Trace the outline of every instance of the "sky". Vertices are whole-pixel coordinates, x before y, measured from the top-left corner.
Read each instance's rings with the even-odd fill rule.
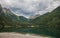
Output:
[[[0,3],[3,7],[8,8],[15,14],[19,16],[24,16],[28,18],[31,16],[34,16],[40,14],[40,15],[44,14],[48,12],[50,12],[57,7],[60,6],[60,0],[0,0]]]

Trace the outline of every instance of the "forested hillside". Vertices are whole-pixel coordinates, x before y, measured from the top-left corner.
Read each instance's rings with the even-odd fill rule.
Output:
[[[59,36],[60,34],[60,6],[58,7],[54,10],[51,12],[45,14],[38,17],[32,21],[33,24],[38,25],[38,26],[40,30],[38,31],[42,31],[43,33],[43,31],[47,34],[51,33],[50,34],[50,35],[54,35]]]
[[[18,16],[12,13],[9,9],[5,8],[2,8],[1,4],[0,7],[0,31],[3,32],[18,32],[29,33],[40,34],[54,36],[59,37],[60,35],[60,6],[56,8],[56,9],[51,12],[49,12],[34,19],[28,19],[22,16]]]
[[[1,25],[0,29],[1,29],[5,27],[18,27],[23,25],[21,24],[28,24],[29,23],[27,18],[26,18],[22,16],[18,16],[14,14],[9,10],[11,9],[3,8],[2,7],[0,4],[0,27]]]

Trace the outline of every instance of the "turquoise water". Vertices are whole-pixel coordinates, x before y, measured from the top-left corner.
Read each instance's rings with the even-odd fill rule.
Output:
[[[59,37],[56,32],[52,32],[45,29],[41,29],[37,27],[32,28],[30,27],[25,27],[19,28],[11,27],[9,28],[5,28],[2,30],[0,30],[2,32],[12,32],[25,33],[36,34],[44,36],[48,36],[55,37]]]

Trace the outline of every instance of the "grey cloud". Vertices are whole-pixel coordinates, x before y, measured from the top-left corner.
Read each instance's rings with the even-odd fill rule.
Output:
[[[33,16],[37,14],[44,14],[46,12],[50,11],[54,9],[58,6],[60,5],[60,0],[0,0],[0,2],[4,8],[5,7],[11,9],[15,14],[20,15],[27,17]]]

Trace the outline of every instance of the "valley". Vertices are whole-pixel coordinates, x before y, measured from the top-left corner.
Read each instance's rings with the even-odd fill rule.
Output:
[[[60,37],[60,6],[56,8],[56,9],[51,12],[49,12],[45,14],[35,18],[36,19],[28,19],[22,16],[18,16],[12,13],[9,9],[5,8],[2,8],[1,4],[0,7],[0,32],[11,32],[24,33],[28,33],[40,35],[43,35],[56,37]],[[4,34],[3,33],[3,35],[4,35]]]

